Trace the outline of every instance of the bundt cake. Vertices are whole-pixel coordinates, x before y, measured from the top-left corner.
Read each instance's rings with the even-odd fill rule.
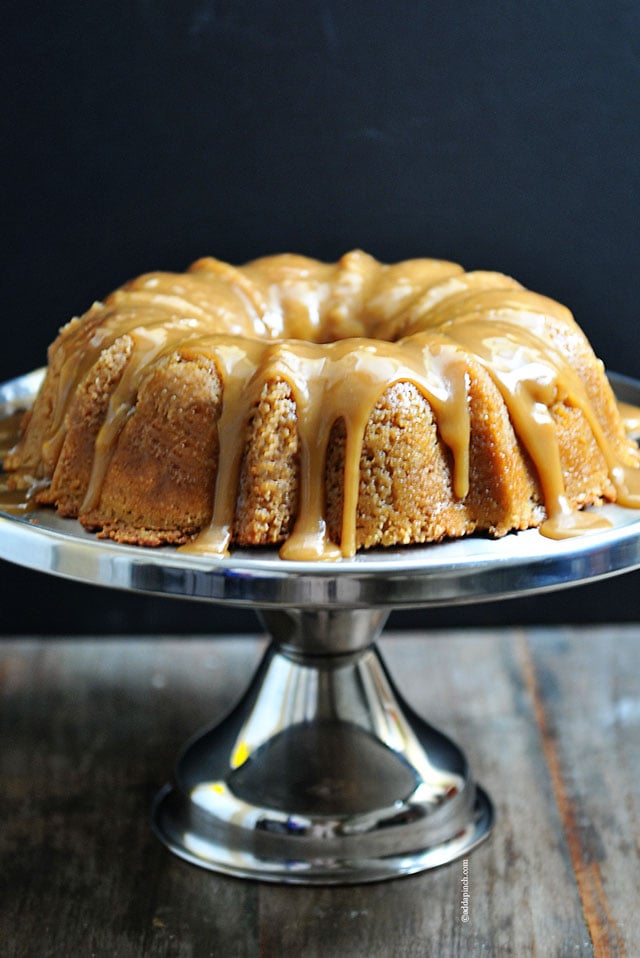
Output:
[[[332,265],[296,255],[267,256],[237,268],[212,258],[200,259],[184,274],[157,272],[136,278],[67,324],[49,349],[47,374],[18,442],[3,464],[17,485],[37,485],[36,500],[119,542],[147,545],[174,544],[198,553],[225,555],[230,545],[281,544],[280,556],[297,560],[350,557],[360,548],[436,541],[482,531],[494,536],[537,526],[550,537],[574,535],[605,520],[579,509],[608,500],[640,507],[640,466],[637,447],[626,437],[604,369],[567,309],[496,272],[466,272],[454,263],[422,258],[385,266],[366,253],[354,250]]]

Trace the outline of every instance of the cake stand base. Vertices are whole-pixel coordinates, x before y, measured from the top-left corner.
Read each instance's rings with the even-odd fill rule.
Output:
[[[173,853],[199,866],[232,875],[286,883],[341,884],[375,881],[423,871],[464,856],[490,833],[494,817],[488,797],[472,781],[466,759],[458,747],[403,704],[374,644],[388,613],[370,609],[334,610],[274,610],[262,613],[273,639],[244,698],[224,720],[189,743],[178,760],[174,783],[161,791],[152,810],[155,831]]]

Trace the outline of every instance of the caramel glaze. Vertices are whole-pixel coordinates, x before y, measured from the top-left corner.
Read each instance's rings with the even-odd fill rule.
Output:
[[[0,462],[2,462],[9,454],[18,441],[21,430],[21,426],[25,415],[25,410],[21,409],[13,412],[0,420]]]
[[[157,366],[175,353],[201,354],[213,358],[223,385],[223,402],[218,427],[219,453],[211,522],[183,550],[210,555],[226,555],[231,540],[244,431],[266,382],[283,381],[289,385],[297,408],[300,477],[298,514],[292,533],[281,548],[281,557],[294,560],[334,559],[355,554],[359,464],[365,426],[376,403],[391,384],[412,382],[435,412],[440,434],[453,459],[453,494],[463,500],[469,490],[469,431],[467,356],[469,352],[486,368],[503,397],[517,435],[538,473],[547,517],[540,530],[549,537],[567,537],[607,523],[595,514],[572,511],[567,500],[551,408],[557,402],[580,407],[604,456],[619,503],[640,508],[640,468],[632,447],[603,428],[588,387],[571,366],[561,342],[582,335],[567,308],[524,289],[511,278],[491,272],[469,272],[454,263],[422,259],[385,266],[363,252],[353,251],[333,265],[294,255],[264,257],[239,269],[211,258],[199,259],[186,274],[152,273],[137,278],[67,325],[49,351],[49,365],[56,377],[50,430],[40,450],[44,471],[51,476],[65,437],[67,412],[76,387],[90,372],[102,350],[128,335],[132,346],[125,370],[110,398],[107,414],[97,439],[91,477],[80,514],[96,505],[119,433],[134,408],[138,391]],[[323,466],[332,425],[342,417],[346,427],[343,522],[339,546],[328,539],[324,514]],[[560,337],[547,334],[549,321],[562,330]]]
[[[9,476],[0,470],[0,511],[13,515],[22,515],[35,509],[36,505],[36,494],[42,484],[27,473],[15,474]],[[0,464],[9,456],[19,440],[23,422],[25,417],[25,409],[18,409],[0,420]]]
[[[627,403],[619,401],[618,406],[619,411],[625,431],[629,437],[640,440],[640,407]]]

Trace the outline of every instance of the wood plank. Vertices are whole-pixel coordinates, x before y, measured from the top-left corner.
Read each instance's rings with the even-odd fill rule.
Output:
[[[495,801],[499,821],[491,839],[469,857],[470,921],[460,921],[462,862],[411,878],[371,885],[337,888],[285,887],[230,879],[189,866],[169,854],[153,836],[147,823],[152,796],[168,775],[179,747],[199,727],[222,715],[248,681],[265,643],[260,639],[3,640],[0,647],[0,940],[8,956],[225,956],[305,955],[311,958],[511,954],[555,955],[636,954],[640,931],[633,901],[639,870],[640,692],[638,670],[640,626],[609,630],[542,630],[388,635],[381,644],[393,676],[413,707],[464,747],[478,777]]]
[[[640,878],[640,671],[638,667],[639,638],[637,629],[613,628],[603,631],[537,630],[528,634],[523,668],[535,705],[545,755],[568,844],[584,914],[596,953],[617,956],[637,954],[640,940],[640,920],[636,903]]]
[[[222,713],[239,692],[256,657],[257,644],[253,639],[229,647],[225,643],[109,641],[53,641],[4,643],[0,727],[6,744],[2,751],[2,797],[0,843],[0,934],[15,956],[103,956],[256,954],[256,891],[250,884],[210,881],[211,876],[175,861],[156,840],[149,829],[149,809],[154,792],[170,771],[177,749],[196,728]]]

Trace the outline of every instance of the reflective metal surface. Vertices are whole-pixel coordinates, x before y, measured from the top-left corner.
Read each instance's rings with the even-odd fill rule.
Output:
[[[458,747],[404,706],[374,647],[368,643],[383,626],[378,611],[317,614],[270,613],[270,624],[276,635],[286,635],[286,645],[274,640],[245,698],[221,724],[197,737],[178,760],[174,785],[162,791],[154,808],[154,826],[161,839],[179,856],[204,867],[236,875],[290,883],[338,883],[375,881],[431,868],[466,854],[490,833],[493,815],[485,794],[474,786],[464,757]],[[359,618],[354,627],[360,648],[344,654],[316,654],[331,631],[346,634],[349,616]]]
[[[464,603],[550,590],[640,567],[640,512],[609,506],[603,509],[613,528],[557,543],[530,531],[496,541],[474,538],[426,547],[386,549],[331,563],[291,563],[265,550],[237,550],[227,560],[177,553],[173,548],[145,549],[99,541],[74,521],[59,518],[52,510],[38,509],[20,516],[0,512],[0,556],[21,565],[86,582],[156,594],[251,606],[259,609],[274,640],[244,699],[221,724],[193,739],[178,761],[174,783],[161,791],[152,813],[155,831],[172,851],[197,865],[231,874],[274,881],[330,884],[379,880],[431,868],[467,854],[492,828],[491,802],[474,783],[461,750],[404,706],[373,645],[391,608]],[[0,386],[0,417],[30,403],[41,378],[37,372]],[[640,404],[640,384],[616,376],[615,385],[624,401]]]

